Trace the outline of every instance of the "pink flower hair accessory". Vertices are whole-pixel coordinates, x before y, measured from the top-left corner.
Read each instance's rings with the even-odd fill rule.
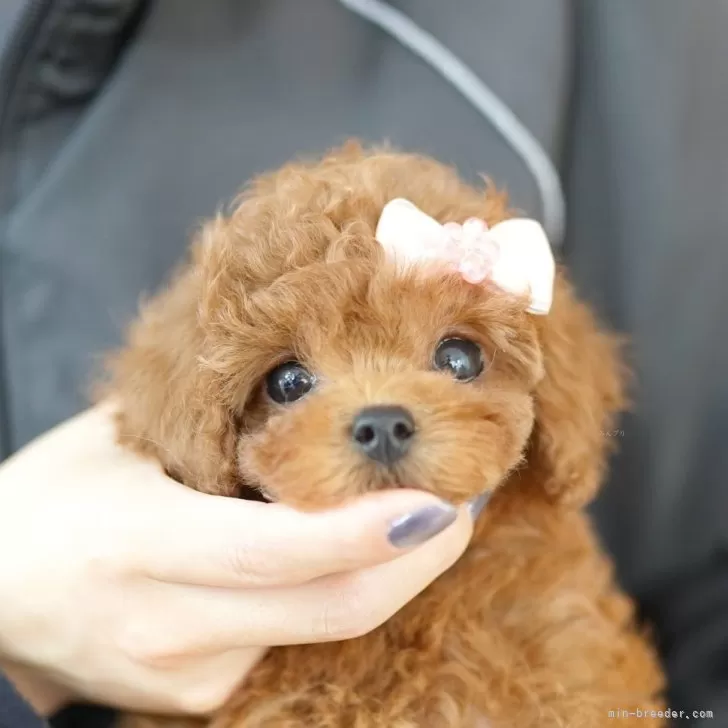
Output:
[[[498,246],[489,234],[488,226],[483,220],[476,218],[470,218],[461,225],[453,222],[448,222],[442,226],[448,236],[448,253],[453,265],[467,282],[474,284],[482,283],[492,271],[500,256],[500,250]]]
[[[466,282],[476,285],[490,280],[504,290],[519,295],[530,294],[529,312],[542,315],[548,313],[552,303],[555,266],[551,249],[543,229],[537,221],[521,218],[507,220],[489,228],[483,220],[471,217],[461,224],[453,222],[441,224],[420,210],[410,201],[399,198],[391,201],[383,208],[375,235],[389,257],[402,267],[418,265],[445,267],[458,272]]]

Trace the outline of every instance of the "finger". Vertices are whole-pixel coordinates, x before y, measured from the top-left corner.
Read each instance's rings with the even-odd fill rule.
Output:
[[[422,491],[400,489],[368,495],[343,507],[314,514],[303,514],[279,504],[263,504],[205,495],[184,487],[167,477],[158,465],[118,446],[114,440],[113,405],[108,404],[88,411],[56,431],[52,444],[69,454],[78,450],[77,443],[83,441],[83,465],[86,470],[111,473],[104,491],[105,517],[97,524],[123,566],[165,581],[217,586],[282,585],[300,583],[325,575],[385,562],[420,544],[449,525],[457,517],[455,508]]]
[[[367,495],[340,508],[314,513],[302,513],[282,505],[249,502],[185,491],[161,501],[156,515],[149,505],[143,517],[147,527],[134,535],[135,563],[148,575],[164,581],[227,587],[301,584],[324,575],[357,569],[391,560],[429,539],[449,526],[457,516],[457,509],[422,491],[394,490]]]
[[[204,651],[225,650],[234,646],[251,644],[272,646],[338,640],[359,636],[382,624],[453,564],[463,554],[472,534],[472,519],[464,506],[455,523],[422,546],[394,560],[355,572],[332,575],[294,587],[246,590],[188,587],[169,586],[168,598],[175,598],[175,607],[167,610],[170,621],[165,620],[165,633],[172,635],[196,635],[197,649]],[[183,650],[190,650],[190,644],[185,644]]]
[[[107,499],[115,508],[116,523],[130,526],[126,543],[140,569],[161,580],[216,586],[275,585],[300,583],[328,574],[357,569],[391,560],[445,529],[458,515],[454,507],[425,492],[402,489],[371,494],[338,509],[307,515],[281,505],[248,502],[197,493],[169,479],[155,463],[132,454],[114,443],[111,404],[81,414],[74,428],[87,430],[86,442],[96,442],[84,460],[101,460],[115,472],[117,485]]]

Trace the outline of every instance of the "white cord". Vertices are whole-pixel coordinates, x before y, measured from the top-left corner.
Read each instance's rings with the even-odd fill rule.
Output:
[[[560,247],[563,241],[565,225],[565,201],[558,173],[542,146],[516,116],[483,82],[478,76],[445,46],[432,35],[421,28],[407,16],[380,0],[338,0],[343,6],[374,24],[396,39],[404,46],[431,66],[465,97],[494,127],[531,172],[540,193],[544,228],[553,246]]]

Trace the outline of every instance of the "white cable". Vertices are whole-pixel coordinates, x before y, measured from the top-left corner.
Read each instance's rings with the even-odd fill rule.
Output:
[[[563,242],[565,223],[565,201],[558,173],[542,146],[516,116],[483,82],[479,77],[442,43],[411,20],[408,16],[379,0],[338,0],[343,6],[374,24],[396,39],[404,46],[427,63],[461,93],[492,125],[521,159],[533,176],[540,193],[544,228],[553,246],[558,248]]]

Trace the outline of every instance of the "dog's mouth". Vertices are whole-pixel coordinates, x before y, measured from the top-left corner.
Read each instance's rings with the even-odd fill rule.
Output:
[[[240,499],[253,502],[271,503],[275,503],[279,500],[271,491],[261,484],[242,483],[237,490],[236,497]],[[386,477],[379,478],[376,483],[371,483],[371,490],[375,490],[414,487],[410,481],[406,481],[394,474],[388,473]]]
[[[264,488],[261,486],[257,486],[246,484],[242,484],[236,497],[244,500],[256,502],[271,503],[275,502],[275,498]]]

